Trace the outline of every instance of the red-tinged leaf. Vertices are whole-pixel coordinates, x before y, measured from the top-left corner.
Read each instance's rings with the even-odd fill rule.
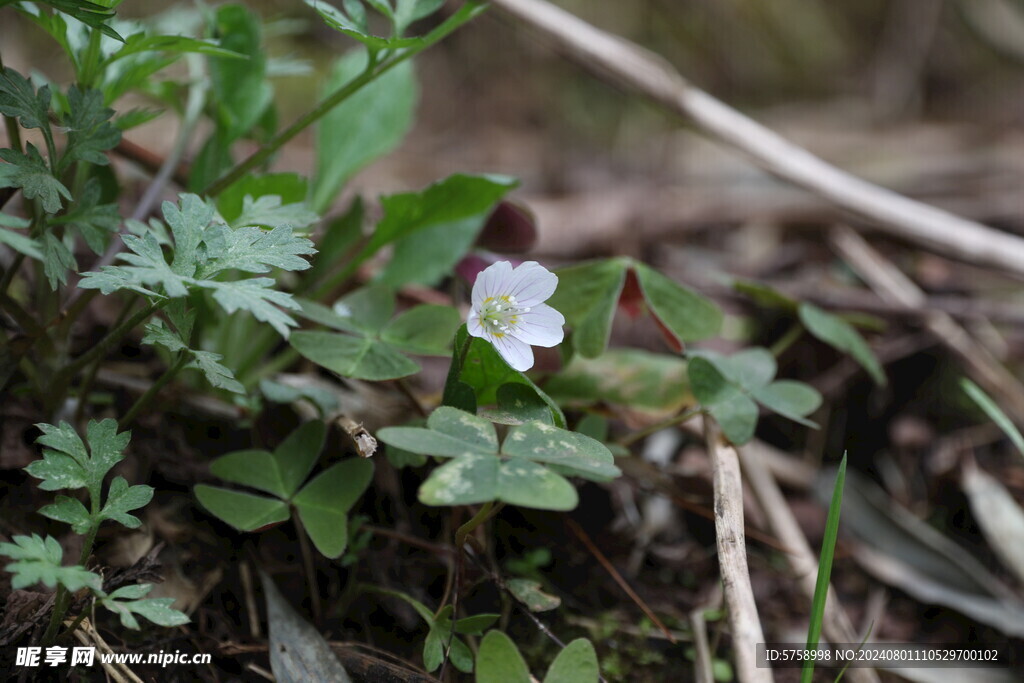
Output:
[[[497,206],[488,218],[477,239],[477,245],[485,249],[501,253],[520,253],[528,251],[535,243],[537,238],[536,216],[526,206],[503,199]]]

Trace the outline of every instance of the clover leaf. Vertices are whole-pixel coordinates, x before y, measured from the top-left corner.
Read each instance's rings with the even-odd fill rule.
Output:
[[[804,383],[787,380],[773,381],[777,370],[775,358],[766,348],[750,348],[727,357],[717,353],[703,350],[691,352],[687,370],[693,394],[697,399],[719,423],[726,437],[735,444],[745,443],[752,438],[758,418],[758,403],[783,416],[806,426],[817,428],[816,424],[804,418],[821,404],[821,396],[817,391]]]
[[[308,301],[301,302],[301,316],[338,331],[300,331],[292,334],[288,342],[303,356],[323,367],[345,377],[375,381],[400,378],[420,371],[420,365],[404,354],[445,355],[451,338],[459,322],[459,314],[454,308],[436,305],[419,305],[392,319],[394,296],[390,288],[374,285],[357,290],[336,303],[333,309]]]
[[[378,431],[377,438],[390,445],[414,453],[452,459],[432,472],[419,489],[419,499],[426,505],[463,505],[497,500],[531,508],[557,510],[571,510],[578,504],[578,495],[566,476],[576,476],[597,481],[608,481],[621,473],[613,463],[613,456],[603,444],[584,435],[561,429],[539,420],[512,427],[500,448],[493,424],[484,418],[450,407],[440,407],[428,417],[427,428],[409,427],[389,427]]]
[[[360,458],[345,460],[328,468],[303,486],[321,452],[326,434],[324,423],[312,420],[294,431],[272,452],[261,450],[246,450],[229,453],[211,462],[211,471],[224,480],[271,494],[273,498],[240,491],[205,485],[195,486],[195,493],[200,503],[215,516],[241,531],[251,531],[288,520],[294,508],[311,540],[320,552],[331,559],[341,556],[347,545],[348,512],[369,485],[373,471],[372,461]]]

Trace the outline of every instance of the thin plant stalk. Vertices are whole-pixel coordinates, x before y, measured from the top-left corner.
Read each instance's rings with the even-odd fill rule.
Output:
[[[830,503],[822,545],[807,637],[807,650],[816,650],[820,640],[824,613],[828,592],[841,511],[847,461],[845,453],[837,472],[832,498]],[[813,659],[809,658],[804,660],[801,676],[801,683],[811,683],[813,677],[814,665]]]
[[[118,430],[125,430],[137,416],[158,394],[187,364],[189,360],[189,355],[182,351],[175,362],[167,368],[163,374],[138,398],[128,411],[118,420]]]
[[[484,6],[476,0],[471,0],[462,5],[450,18],[421,39],[421,43],[395,52],[382,62],[375,63],[372,57],[366,70],[356,78],[334,92],[280,133],[249,157],[241,162],[206,188],[204,194],[215,196],[264,163],[282,146],[363,87],[381,75],[438,42],[475,16]]]

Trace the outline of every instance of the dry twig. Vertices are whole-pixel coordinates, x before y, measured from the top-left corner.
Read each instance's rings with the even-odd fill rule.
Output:
[[[1001,404],[1004,409],[1018,421],[1024,421],[1024,385],[997,360],[984,345],[979,342],[947,313],[934,311],[925,317],[925,326],[962,361],[968,373]],[[879,296],[889,301],[910,307],[925,307],[927,300],[924,292],[888,260],[868,244],[859,234],[847,227],[836,227],[830,234],[830,241],[835,248]]]
[[[708,452],[713,466],[716,532],[719,563],[732,633],[734,658],[738,677],[742,683],[773,681],[771,669],[756,667],[755,649],[757,644],[765,642],[754,599],[747,565],[744,532],[742,488],[738,456],[735,448],[725,442],[718,427],[710,417],[705,417],[705,431]]]
[[[575,16],[543,0],[492,0],[494,4],[552,39],[557,47],[585,68],[610,81],[641,94],[691,121],[703,132],[745,153],[765,170],[865,218],[887,232],[959,259],[993,266],[1024,277],[1024,239],[913,200],[860,179],[829,164],[687,82],[668,62],[636,45],[591,26]]]

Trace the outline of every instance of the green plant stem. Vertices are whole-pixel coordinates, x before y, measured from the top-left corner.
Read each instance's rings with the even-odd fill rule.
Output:
[[[8,288],[14,276],[20,268],[25,259],[25,255],[19,252],[15,257],[10,266],[4,273],[2,278],[0,278],[0,295],[6,294]]]
[[[88,351],[74,360],[58,374],[58,378],[69,380],[86,366],[104,355],[122,338],[135,327],[144,321],[157,310],[168,304],[171,300],[165,299],[159,303],[148,305],[109,332],[104,338]]]
[[[309,592],[314,623],[318,625],[322,623],[322,610],[316,578],[316,573],[312,551],[309,540],[308,534],[297,513],[293,511],[292,519],[296,530],[306,576]]]
[[[423,38],[420,43],[399,51],[388,59],[377,64],[371,59],[366,70],[356,78],[334,92],[247,158],[207,187],[203,193],[209,196],[215,196],[264,163],[281,147],[301,132],[376,78],[431,46],[448,35],[474,16],[482,9],[482,3],[472,0],[463,4],[455,14]]]
[[[471,533],[482,524],[495,515],[506,505],[502,502],[495,503],[491,501],[484,504],[474,517],[457,529],[455,535],[455,542],[456,550],[459,551],[464,547]]]
[[[75,419],[76,425],[81,423],[88,400],[89,395],[96,376],[102,361],[102,357],[95,360],[90,367],[81,385],[78,395],[78,405],[76,410]],[[118,326],[127,318],[135,302],[134,296],[126,303],[118,317],[115,321],[114,327]]]
[[[125,415],[118,420],[118,431],[125,430],[137,416],[157,395],[185,366],[189,360],[189,354],[181,351],[178,358],[164,372],[136,401]]]
[[[680,424],[702,413],[703,408],[696,408],[657,423],[650,426],[629,434],[619,439],[618,443],[623,446],[627,447],[640,440],[655,433]]]
[[[91,525],[85,536],[79,558],[78,565],[84,568],[90,556],[100,524],[101,500],[101,485],[89,487],[91,514]],[[41,639],[42,645],[47,647],[53,644],[71,602],[71,593],[61,584],[58,588],[50,621]]]
[[[803,334],[805,330],[804,326],[799,322],[795,322],[781,337],[772,344],[769,350],[777,359],[780,356],[798,340]]]

